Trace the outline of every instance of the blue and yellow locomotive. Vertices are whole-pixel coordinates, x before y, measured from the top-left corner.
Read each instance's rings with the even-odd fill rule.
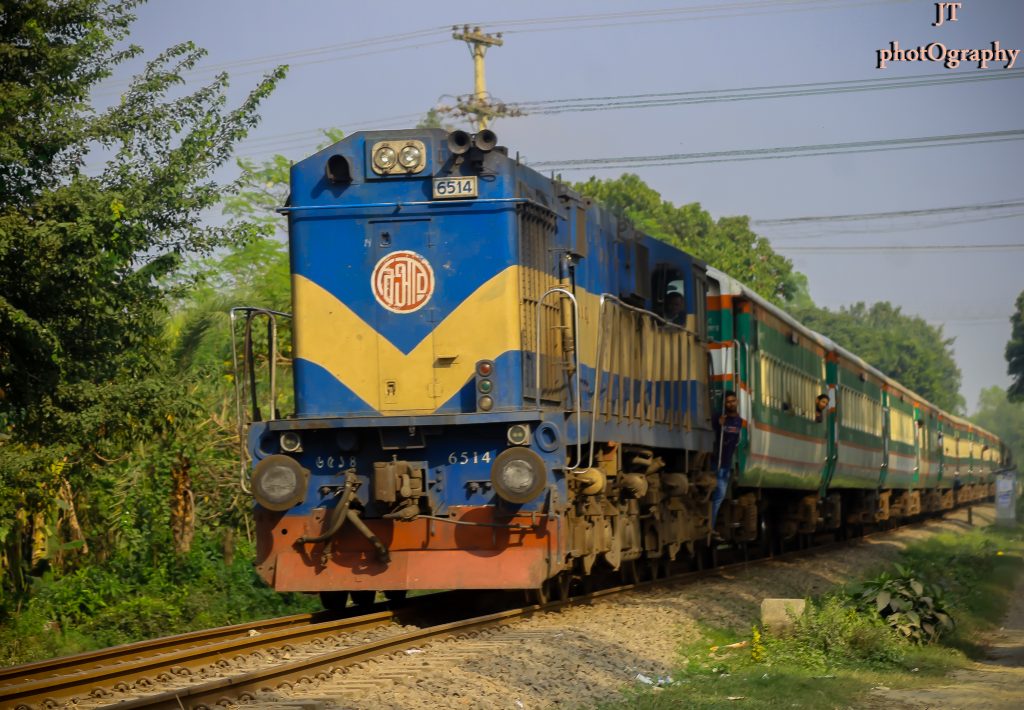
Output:
[[[248,439],[258,536],[257,570],[277,590],[317,592],[332,606],[412,589],[522,589],[566,595],[571,581],[608,569],[632,577],[699,552],[712,536],[709,499],[716,483],[714,426],[723,391],[738,391],[745,430],[718,534],[737,543],[840,526],[843,516],[882,519],[885,478],[842,474],[839,439],[844,395],[870,418],[876,411],[853,396],[899,390],[897,385],[702,262],[644,234],[556,180],[548,179],[509,156],[493,134],[426,129],[356,133],[293,166],[287,213],[292,275],[295,415],[251,422]],[[851,421],[851,432],[876,436],[879,454],[896,461],[878,422]],[[813,397],[825,390],[831,397],[827,421],[813,421]],[[922,416],[963,428],[954,418],[921,405]],[[667,295],[682,296],[682,307],[667,311]],[[836,381],[845,361],[852,385]],[[917,479],[892,478],[909,491]],[[893,407],[879,398],[878,417]]]

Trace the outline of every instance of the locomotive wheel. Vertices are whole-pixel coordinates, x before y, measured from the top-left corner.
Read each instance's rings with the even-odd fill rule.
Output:
[[[527,605],[546,605],[550,600],[550,586],[548,581],[544,581],[539,588],[525,590],[525,600]]]
[[[662,562],[661,558],[648,558],[645,563],[645,579],[649,581],[656,581],[664,576],[662,569]]]
[[[561,602],[567,602],[570,598],[570,590],[573,580],[571,572],[567,571],[562,571],[553,581],[553,586],[557,600]]]
[[[640,582],[640,575],[636,559],[623,562],[620,569],[621,580],[623,584],[634,585]]]
[[[319,594],[321,602],[325,609],[331,611],[341,611],[345,609],[349,598],[349,592],[345,591],[324,591]]]
[[[375,600],[376,594],[376,590],[362,590],[350,592],[352,601],[355,606],[365,607],[373,604]]]
[[[592,575],[584,575],[579,577],[575,581],[576,593],[580,595],[584,595],[592,593],[595,587],[594,580]]]
[[[400,602],[405,600],[408,594],[408,590],[388,590],[383,592],[385,599],[390,602]]]

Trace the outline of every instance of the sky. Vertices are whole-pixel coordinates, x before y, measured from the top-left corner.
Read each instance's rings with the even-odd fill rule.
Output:
[[[138,11],[131,38],[151,58],[168,46],[191,39],[209,54],[187,81],[198,87],[218,70],[230,73],[233,99],[238,102],[273,65],[289,64],[288,76],[261,108],[262,122],[238,148],[238,156],[261,160],[278,152],[297,162],[314,151],[327,127],[348,131],[412,127],[428,109],[473,89],[473,64],[466,44],[452,38],[452,25],[477,24],[487,33],[502,32],[503,45],[487,51],[486,74],[489,93],[499,101],[529,104],[527,115],[497,120],[492,126],[502,143],[545,172],[555,169],[569,181],[634,172],[674,204],[698,202],[714,216],[749,215],[756,230],[808,277],[810,293],[817,305],[828,307],[887,300],[945,330],[963,374],[962,394],[974,412],[981,388],[1009,383],[1003,355],[1015,299],[1024,288],[1024,53],[980,68],[975,60],[948,69],[941,61],[896,61],[878,69],[878,49],[932,47],[933,56],[952,49],[1024,50],[1024,3],[1017,0],[965,0],[937,26],[937,3],[920,0],[721,0],[451,2],[303,0],[152,0]],[[96,90],[97,104],[115,100],[141,62],[132,61]],[[567,161],[629,158],[580,166]],[[796,153],[764,150],[807,146]],[[861,144],[859,153],[836,144]]]

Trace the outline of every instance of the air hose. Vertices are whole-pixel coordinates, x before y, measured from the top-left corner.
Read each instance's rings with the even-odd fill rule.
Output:
[[[340,530],[346,519],[349,508],[355,489],[356,479],[354,469],[347,469],[345,473],[345,479],[341,499],[338,504],[333,510],[325,532],[317,536],[312,537],[304,536],[297,539],[296,544],[314,543],[323,542],[329,540]]]
[[[356,478],[354,469],[348,469],[345,473],[345,480],[341,499],[338,504],[333,510],[326,530],[322,534],[312,537],[304,536],[297,539],[295,544],[315,543],[329,541],[337,534],[347,519],[372,544],[376,552],[378,560],[385,564],[390,563],[390,554],[388,549],[381,541],[366,525],[360,517],[358,512],[350,507],[356,487]]]

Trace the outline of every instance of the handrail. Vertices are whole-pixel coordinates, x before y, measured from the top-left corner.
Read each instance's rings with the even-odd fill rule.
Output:
[[[600,386],[602,371],[602,360],[605,344],[605,308],[607,303],[612,303],[624,309],[632,311],[651,318],[659,322],[663,326],[680,330],[695,338],[700,336],[684,326],[670,321],[651,311],[627,304],[620,299],[608,293],[602,293],[599,300],[598,333],[596,347],[595,372],[592,396],[590,435],[588,458],[588,467],[593,467],[595,443],[595,436],[598,408],[600,404]]]
[[[249,306],[237,306],[230,309],[230,319],[233,379],[234,384],[239,447],[240,475],[241,488],[244,492],[249,493],[246,481],[248,466],[245,431],[249,422],[262,420],[257,400],[255,363],[252,338],[252,321],[259,316],[267,317],[267,337],[269,361],[268,365],[270,382],[268,401],[270,417],[275,419],[277,408],[277,384],[276,371],[277,349],[277,317],[292,318],[292,314],[265,308]],[[240,313],[245,313],[245,322],[241,368],[239,363],[236,321]],[[242,380],[243,375],[247,378],[246,385],[252,402],[253,418],[247,421],[243,400],[245,396]]]
[[[570,300],[573,306],[573,338],[577,338],[579,331],[579,311],[577,299],[573,293],[563,287],[551,287],[539,297],[536,306],[535,375],[535,397],[537,408],[541,410],[541,365],[542,307],[543,303],[548,296],[557,293]],[[576,464],[578,470],[582,460],[582,426],[581,381],[579,361],[579,350],[577,345],[574,341],[574,365],[576,384],[575,388],[576,440],[577,453]]]

